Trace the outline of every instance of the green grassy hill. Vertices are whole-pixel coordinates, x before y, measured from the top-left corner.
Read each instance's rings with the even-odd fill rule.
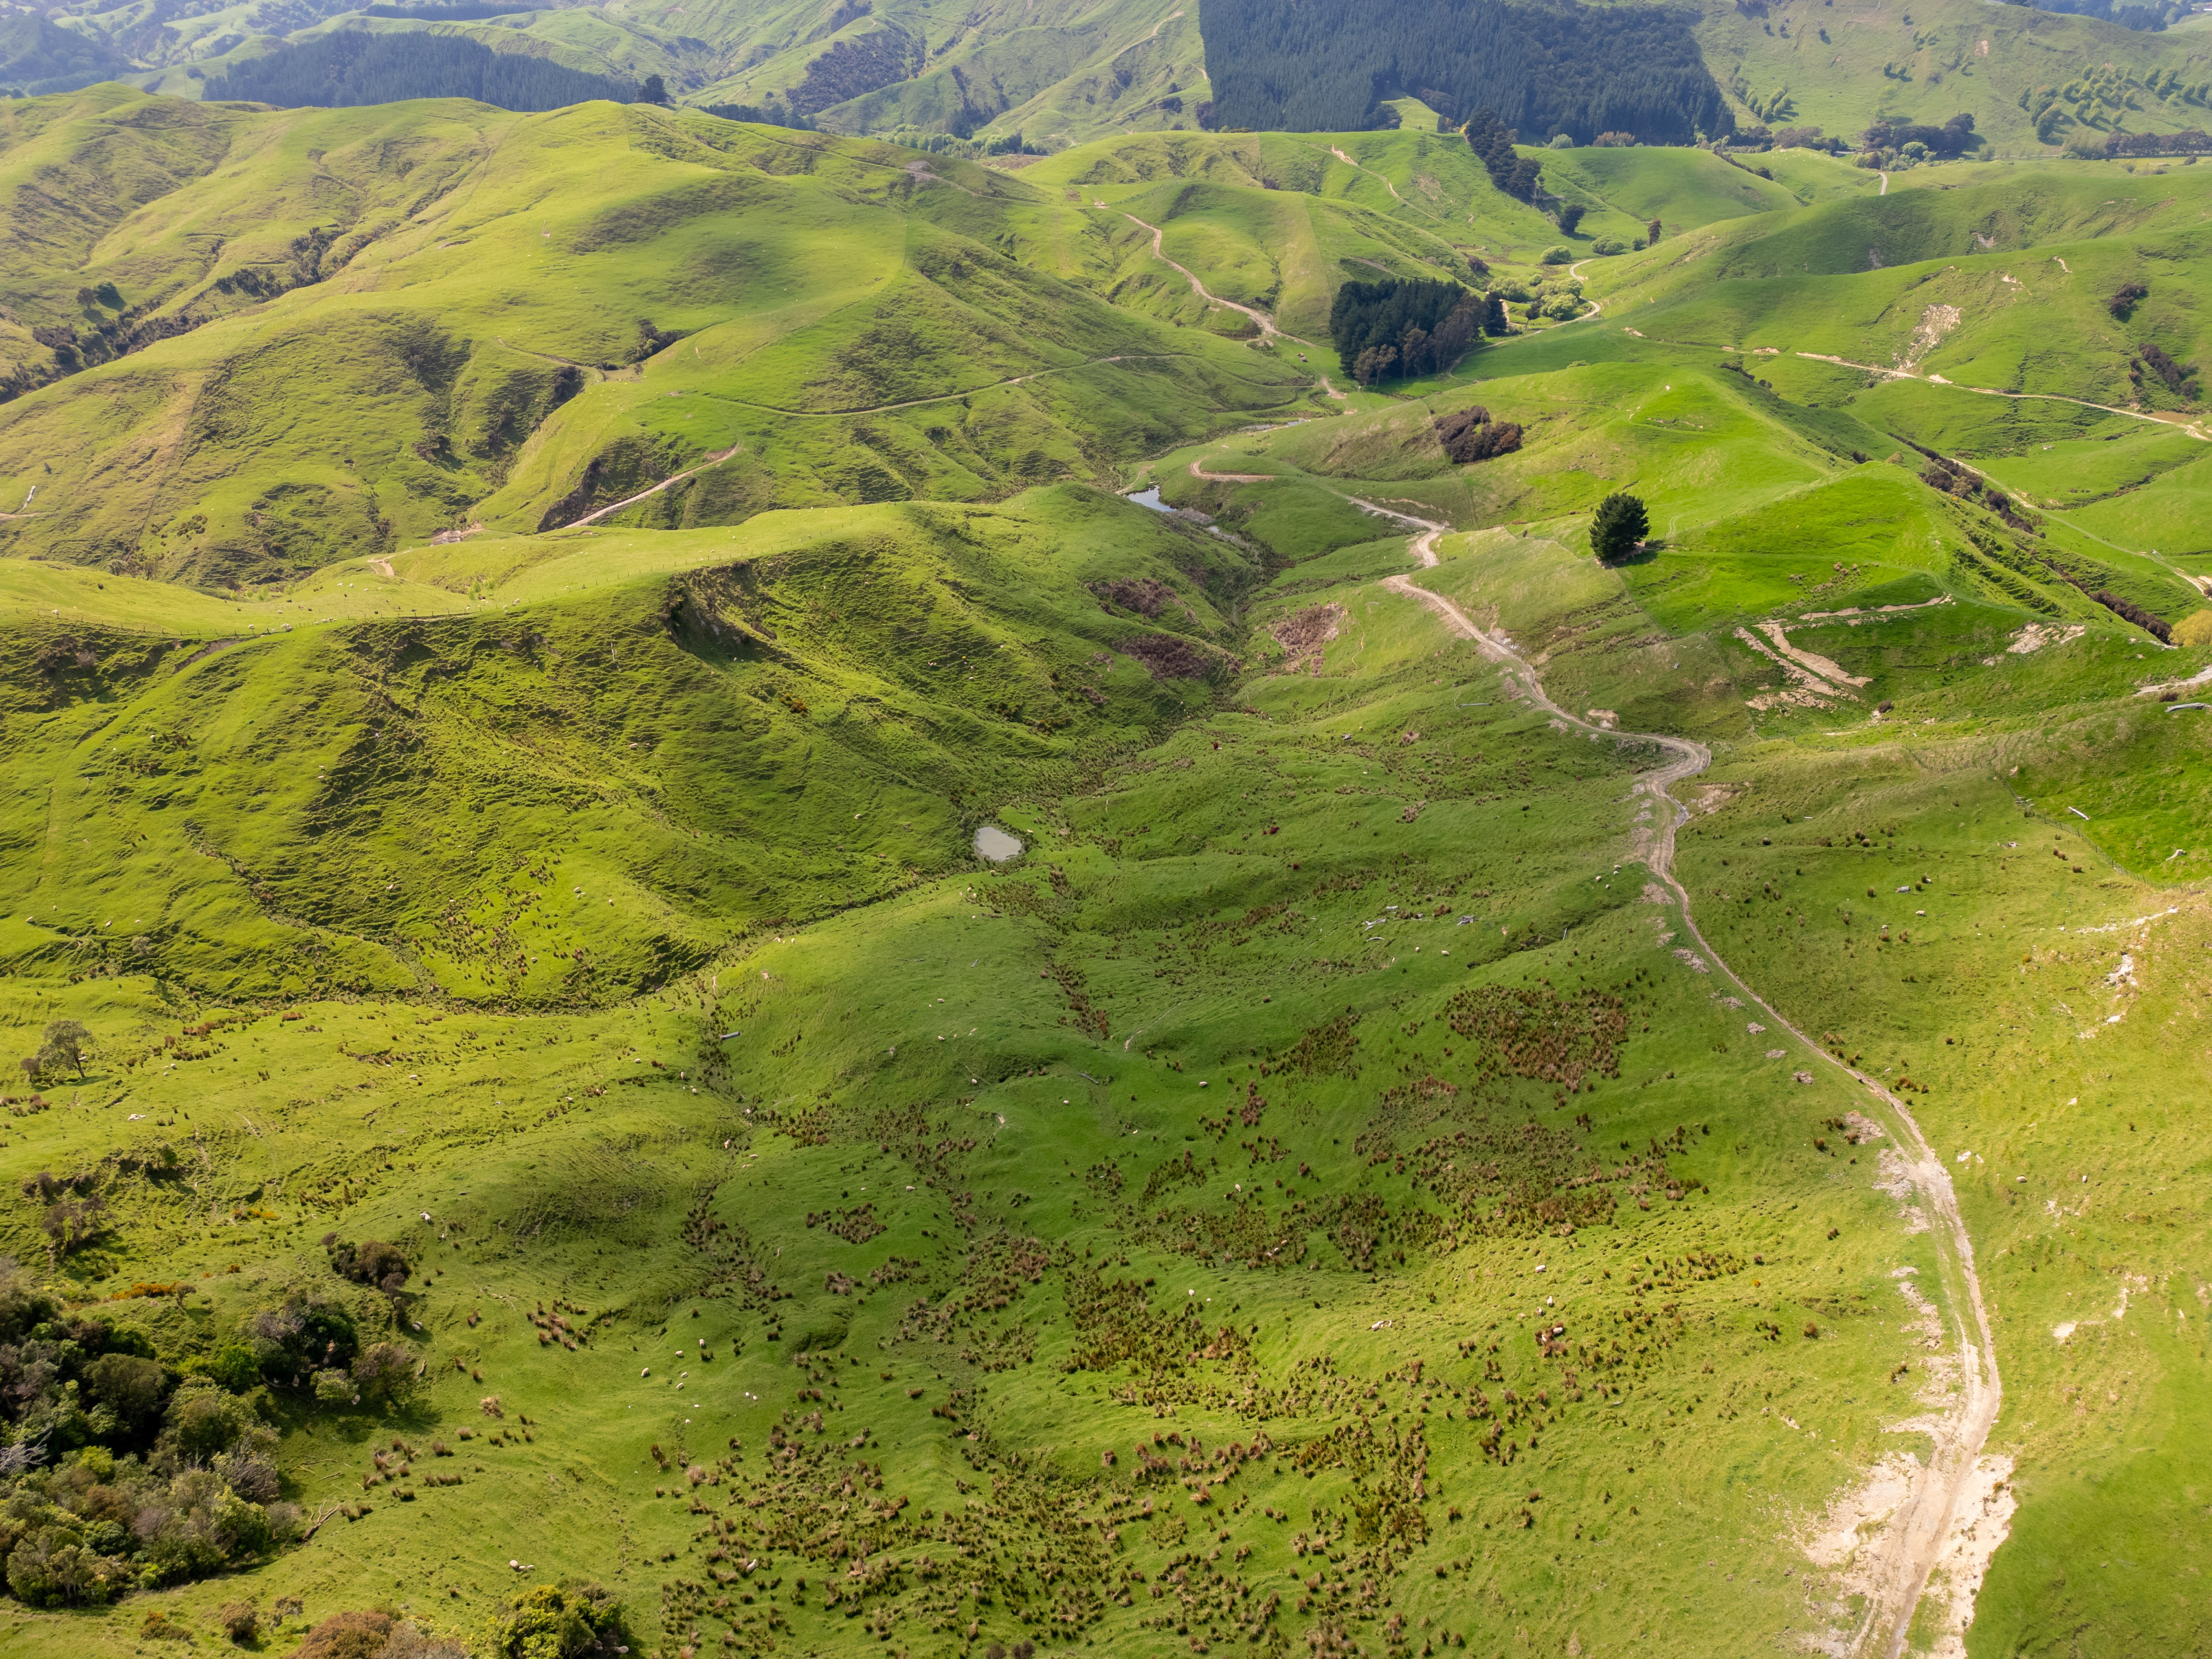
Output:
[[[1987,149],[2005,155],[2046,154],[2034,113],[2021,106],[2040,88],[2098,87],[2109,95],[2069,105],[2054,142],[2082,130],[2106,131],[2117,121],[2130,131],[2172,131],[2206,125],[2208,64],[2187,34],[2137,32],[2092,18],[1950,0],[1846,9],[1805,4],[1741,7],[1729,0],[1707,0],[1696,33],[1709,67],[1736,103],[1740,121],[1818,127],[1852,143],[1877,118],[1938,125],[1960,112],[1972,114]]]
[[[246,0],[222,5],[152,3],[73,9],[58,22],[32,19],[0,48],[0,79],[33,93],[68,91],[110,76],[167,95],[191,98],[236,62],[338,30],[392,32],[434,28],[635,84],[655,74],[684,101],[771,109],[841,132],[1023,133],[1055,149],[1140,132],[1198,129],[1200,106],[1211,101],[1200,7],[1160,0],[1044,0],[1019,9],[981,10],[939,0],[885,0],[877,4],[669,4],[666,0],[613,0],[477,18],[375,17],[340,0]],[[2157,34],[2019,6],[2002,11],[1959,0],[1846,13],[1804,5],[1751,6],[1706,0],[1695,33],[1707,65],[1744,125],[1815,125],[1850,141],[1877,118],[1938,124],[1961,112],[1973,115],[1989,153],[2039,155],[2077,133],[2166,131],[2204,125],[2210,76],[2187,27]],[[1393,101],[1418,116],[1427,107],[1408,98]]]
[[[883,4],[670,4],[656,0],[561,6],[477,17],[377,16],[343,0],[243,0],[238,4],[188,6],[157,0],[153,4],[82,8],[65,24],[0,42],[0,76],[36,91],[67,91],[111,75],[146,90],[191,99],[235,63],[339,31],[390,33],[433,29],[636,85],[653,74],[687,103],[767,107],[838,132],[884,132],[906,125],[934,131],[1021,131],[1059,146],[1103,136],[1196,125],[1195,107],[1209,97],[1195,8],[1155,0],[1048,0],[1018,12],[980,12],[942,0],[884,0]]]
[[[1267,353],[1158,325],[1011,257],[1043,204],[1039,191],[974,167],[915,163],[909,152],[601,104],[530,118],[464,106],[410,112],[404,138],[386,109],[183,118],[205,181],[134,203],[175,179],[134,166],[106,203],[87,177],[88,206],[118,223],[58,282],[48,263],[9,295],[24,323],[97,340],[106,282],[140,337],[182,329],[0,410],[0,467],[20,514],[7,524],[14,550],[221,585],[267,581],[365,548],[382,553],[475,523],[531,530],[579,519],[702,461],[696,485],[653,498],[653,512],[726,522],[768,507],[926,496],[976,499],[1061,475],[1110,476],[1112,458],[1286,405],[1307,380]],[[94,93],[52,141],[104,155],[110,130],[139,148],[138,112],[191,110]],[[17,337],[19,380],[65,366],[26,328]]]
[[[1257,140],[1164,136],[1079,149],[1011,175],[891,148],[605,104],[523,118],[462,104],[258,115],[97,90],[18,117],[15,267],[5,277],[16,386],[56,385],[0,410],[0,490],[17,508],[0,534],[16,552],[229,587],[285,579],[364,546],[381,554],[470,527],[529,532],[621,510],[625,522],[672,526],[735,522],[763,509],[913,498],[988,499],[1058,476],[1112,480],[1119,462],[1238,421],[1306,406],[1336,288],[1385,275],[1472,281],[1469,258],[1530,269],[1557,226],[1491,188],[1460,140],[1410,133]],[[1554,164],[1560,184],[1595,207],[1581,241],[1658,214],[1680,228],[1790,198],[1707,155],[1589,151]],[[83,206],[50,233],[39,183],[60,171]],[[1270,313],[1303,352],[1280,350],[1221,299]]]
[[[1802,154],[1758,176],[1687,149],[1534,151],[1578,230],[1500,194],[1449,136],[1134,133],[1000,170],[877,143],[603,103],[524,118],[460,102],[283,113],[101,88],[0,108],[0,1036],[26,1062],[0,1092],[0,1638],[23,1652],[507,1656],[1289,1655],[2191,1652],[2206,1431],[2199,1016],[2212,938],[2212,531],[2196,316],[2203,168],[1968,163],[1879,177]],[[1432,379],[1323,386],[1335,289],[1387,276],[1530,281],[1562,241],[1595,310],[1486,340]],[[1591,556],[1597,504],[1626,491],[1649,525],[1616,562]]]
[[[1950,431],[1928,428],[1927,441],[2000,453],[2110,420],[2104,405],[2188,424],[2197,405],[2143,365],[2148,347],[2192,363],[2211,347],[2196,313],[2197,273],[2207,250],[2200,225],[2212,177],[2195,169],[2105,163],[2070,163],[2058,173],[1950,167],[1923,187],[1827,203],[1788,218],[1720,221],[1686,238],[1588,269],[1590,288],[1612,318],[1648,337],[1765,356],[1760,373],[1815,401],[1942,408]],[[1936,380],[2022,397],[1973,404],[1920,390]],[[1907,378],[1869,378],[1854,365]],[[2135,286],[2143,292],[2115,305],[2115,296]],[[1993,432],[1969,438],[1960,423]]]

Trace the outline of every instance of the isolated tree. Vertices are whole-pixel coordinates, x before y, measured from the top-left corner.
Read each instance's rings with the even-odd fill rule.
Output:
[[[64,1198],[51,1206],[41,1218],[41,1226],[50,1239],[50,1255],[56,1261],[83,1247],[105,1229],[105,1201],[98,1193],[81,1198]]]
[[[73,1067],[82,1081],[84,1076],[84,1062],[94,1047],[92,1036],[85,1025],[72,1018],[51,1021],[45,1029],[40,1056],[42,1066],[67,1066]]]
[[[1559,229],[1565,234],[1572,235],[1587,210],[1583,205],[1576,204],[1562,204],[1557,210],[1554,216]]]
[[[669,100],[663,77],[658,74],[650,74],[646,78],[638,94],[637,102],[665,106]]]
[[[352,1364],[352,1379],[359,1397],[374,1406],[400,1400],[411,1390],[416,1381],[416,1358],[410,1352],[394,1343],[377,1343],[362,1352]]]
[[[1506,336],[1511,330],[1503,296],[1494,292],[1486,296],[1482,323],[1483,331],[1492,337]]]
[[[402,1250],[395,1245],[370,1238],[357,1245],[343,1243],[334,1234],[326,1236],[324,1243],[333,1269],[344,1277],[362,1285],[395,1294],[403,1287],[411,1270]]]
[[[1601,501],[1595,512],[1591,532],[1592,548],[1602,563],[1615,563],[1628,556],[1650,532],[1649,518],[1644,502],[1638,497],[1623,492],[1613,492]]]
[[[1661,240],[1662,226],[1661,220],[1656,217],[1647,224],[1646,241],[1648,246],[1655,246]]]

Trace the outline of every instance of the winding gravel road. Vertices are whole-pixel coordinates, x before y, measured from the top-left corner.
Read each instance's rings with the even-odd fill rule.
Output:
[[[1845,1073],[1868,1092],[1910,1164],[1910,1175],[1934,1218],[1943,1303],[1960,1352],[1961,1389],[1937,1428],[1931,1455],[1916,1469],[1909,1494],[1877,1541],[1875,1587],[1851,1642],[1854,1654],[1897,1659],[1904,1652],[1913,1613],[1957,1524],[1966,1520],[1977,1463],[1998,1413],[2002,1395],[1987,1311],[1980,1294],[1972,1243],[1948,1172],[1904,1102],[1874,1078],[1848,1065],[1815,1043],[1731,968],[1698,927],[1690,896],[1674,869],[1676,831],[1690,813],[1670,793],[1672,786],[1707,769],[1710,750],[1692,740],[1660,734],[1626,733],[1597,726],[1562,709],[1547,696],[1538,675],[1503,638],[1481,629],[1456,604],[1401,574],[1384,579],[1383,586],[1421,604],[1500,667],[1514,692],[1556,721],[1598,737],[1653,744],[1672,758],[1638,778],[1634,789],[1664,802],[1663,821],[1644,853],[1648,869],[1672,894],[1680,908],[1680,927],[1719,975],[1818,1060]],[[1354,499],[1357,506],[1416,527],[1409,548],[1425,569],[1439,563],[1435,543],[1449,527]]]

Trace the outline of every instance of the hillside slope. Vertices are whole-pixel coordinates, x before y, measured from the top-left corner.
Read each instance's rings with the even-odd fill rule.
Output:
[[[231,66],[340,32],[449,34],[634,86],[658,74],[673,95],[702,106],[745,106],[840,131],[883,131],[904,125],[963,135],[990,124],[1063,144],[1110,133],[1195,125],[1194,106],[1208,98],[1195,7],[1167,0],[1047,0],[1023,9],[978,9],[939,0],[803,0],[802,3],[678,5],[648,0],[500,10],[482,3],[351,5],[342,0],[250,0],[216,7],[165,0],[116,8],[89,0],[57,23],[27,19],[0,43],[0,80],[36,93],[70,91],[112,76],[167,94],[196,99]]]
[[[1265,352],[1156,325],[1008,257],[1042,198],[1024,184],[969,167],[940,177],[902,151],[604,103],[526,118],[465,105],[249,115],[94,92],[40,142],[100,155],[180,112],[201,184],[136,171],[105,211],[116,226],[64,269],[51,258],[7,298],[41,332],[16,334],[18,385],[130,348],[0,410],[0,472],[20,509],[5,528],[13,550],[222,585],[270,580],[363,549],[381,552],[474,522],[532,529],[576,520],[711,457],[697,493],[713,523],[772,507],[929,495],[975,499],[1070,471],[1096,477],[1116,452],[1160,445],[1294,398],[1307,379]]]
[[[2185,374],[2172,385],[2149,363],[2193,364],[2212,356],[2212,336],[2197,302],[2212,246],[2204,228],[2212,176],[2191,168],[2136,170],[2111,163],[2075,164],[2057,173],[1957,166],[1931,170],[1923,187],[1823,204],[1785,219],[1721,220],[1670,243],[1591,268],[1591,287],[1607,309],[1650,337],[1781,356],[1769,369],[1793,388],[1816,376],[1835,386],[1834,398],[1893,398],[1885,377],[1930,377],[2039,400],[1986,406],[1978,421],[2099,422],[2105,405],[2202,423]]]
[[[1817,126],[1851,142],[1877,119],[1937,125],[1960,112],[1970,113],[1988,149],[2008,155],[2047,154],[2032,102],[2037,88],[2097,82],[2111,100],[2081,106],[2087,122],[2067,114],[2050,129],[2050,146],[2083,129],[2164,132],[2204,127],[2212,118],[2212,52],[2186,33],[2136,32],[2101,20],[1972,0],[1889,0],[1845,9],[1802,0],[1738,5],[1732,0],[1703,0],[1696,34],[1710,69],[1729,91],[1742,118],[1782,126]]]
[[[191,99],[233,64],[342,31],[438,32],[634,86],[654,74],[682,100],[751,109],[842,132],[1021,133],[1055,149],[1136,131],[1195,128],[1216,94],[1195,0],[1043,0],[1024,8],[978,9],[934,0],[779,0],[769,4],[626,0],[496,13],[487,3],[347,5],[343,0],[245,0],[221,6],[158,0],[118,8],[84,0],[52,19],[24,19],[0,45],[0,82],[34,93],[74,90],[106,77]],[[1700,0],[1679,39],[1699,130],[1717,129],[1724,109],[1740,125],[1816,125],[1850,141],[1876,119],[1932,124],[1971,113],[1987,148],[2008,155],[2040,153],[2081,133],[2169,131],[2206,124],[2212,73],[2188,29],[2150,33],[2082,16],[1954,0],[1862,7],[1840,17],[1811,0]],[[1402,68],[1354,75],[1333,109],[1299,124],[1327,128],[1392,120],[1391,100],[1417,88],[1458,119],[1469,113],[1433,84],[1459,48],[1424,50],[1414,43]],[[1682,98],[1632,88],[1641,70],[1632,52],[1611,116],[1567,121],[1585,141],[1605,125],[1686,141],[1692,128],[1654,112]],[[1220,13],[1214,54],[1236,80],[1251,40],[1280,41],[1281,27],[1243,22],[1235,9]],[[1531,140],[1546,139],[1595,83],[1586,68],[1567,75],[1560,97],[1517,116]],[[1316,36],[1314,73],[1342,78],[1340,30]],[[1232,126],[1266,124],[1231,110],[1221,118]],[[1434,49],[1435,24],[1409,21]],[[1510,103],[1518,82],[1486,95]],[[1572,58],[1572,40],[1547,49]]]
[[[2212,436],[2200,373],[2212,168],[2162,161],[1958,161],[1878,173],[1802,149],[1741,165],[1693,148],[1521,149],[1579,223],[1505,194],[1450,134],[1129,132],[985,167],[885,142],[599,101],[526,118],[461,100],[293,112],[151,97],[112,84],[0,109],[0,1640],[28,1655],[270,1652],[307,1659],[1036,1659],[1039,1653],[1326,1659],[1802,1653],[2124,1659],[2202,1647],[2211,1192],[2197,1100],[2212,1071]],[[817,42],[892,21],[843,8],[759,15]],[[1014,9],[975,18],[975,52],[1020,33]]]

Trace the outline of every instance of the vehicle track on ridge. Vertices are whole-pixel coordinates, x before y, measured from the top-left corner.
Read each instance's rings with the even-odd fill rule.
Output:
[[[1966,1520],[1976,1468],[2001,1405],[2002,1389],[1987,1311],[1979,1291],[1972,1243],[1948,1174],[1904,1102],[1875,1079],[1822,1048],[1741,976],[1713,947],[1696,923],[1689,893],[1674,869],[1676,831],[1690,815],[1668,789],[1711,765],[1710,750],[1691,739],[1603,728],[1568,713],[1549,699],[1536,672],[1504,639],[1479,627],[1456,604],[1401,574],[1384,578],[1382,586],[1420,603],[1501,667],[1515,694],[1558,722],[1595,736],[1651,743],[1676,758],[1638,777],[1633,788],[1668,807],[1645,851],[1646,867],[1674,896],[1683,931],[1723,978],[1808,1051],[1855,1080],[1878,1103],[1910,1164],[1909,1176],[1933,1212],[1945,1310],[1960,1350],[1962,1395],[1932,1435],[1936,1443],[1928,1462],[1916,1466],[1909,1495],[1884,1526],[1874,1592],[1851,1638],[1851,1651],[1868,1659],[1900,1659],[1916,1609],[1959,1522]],[[1408,546],[1424,569],[1437,566],[1437,539],[1450,527],[1347,496],[1364,510],[1418,527]]]
[[[1279,337],[1295,340],[1311,348],[1314,343],[1280,330],[1271,315],[1256,308],[1224,299],[1207,289],[1196,274],[1164,253],[1164,230],[1124,210],[1121,216],[1152,234],[1152,255],[1183,276],[1194,293],[1211,304],[1243,313],[1260,325],[1263,338]]]

